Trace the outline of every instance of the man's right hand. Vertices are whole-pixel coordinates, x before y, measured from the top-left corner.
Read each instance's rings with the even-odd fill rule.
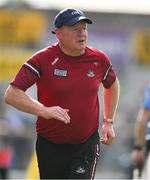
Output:
[[[45,118],[46,119],[53,119],[51,118],[59,120],[65,123],[66,124],[70,123],[70,117],[68,113],[69,111],[69,109],[64,109],[59,106],[45,107],[44,105],[43,110],[41,113],[41,116]]]

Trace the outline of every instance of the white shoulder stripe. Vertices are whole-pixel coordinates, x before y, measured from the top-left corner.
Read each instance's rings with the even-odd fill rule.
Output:
[[[40,76],[40,74],[38,70],[33,67],[33,66],[28,63],[24,63],[24,64],[34,71],[38,76],[39,78]]]
[[[111,63],[107,70],[103,79],[104,80],[105,80],[108,74],[108,73],[112,66],[112,65]]]

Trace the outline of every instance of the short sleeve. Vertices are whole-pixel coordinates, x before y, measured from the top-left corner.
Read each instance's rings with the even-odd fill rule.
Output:
[[[104,71],[103,78],[102,82],[104,87],[106,88],[110,88],[112,84],[113,84],[116,79],[116,74],[115,70],[114,70],[112,65],[110,61],[108,56],[104,53],[103,54],[103,59],[104,61],[103,65]]]
[[[36,56],[32,56],[28,61],[24,63],[18,72],[15,77],[11,82],[10,84],[15,86],[24,91],[25,91],[35,83],[37,82],[40,77],[41,73],[40,71],[40,67],[37,56],[35,55]]]

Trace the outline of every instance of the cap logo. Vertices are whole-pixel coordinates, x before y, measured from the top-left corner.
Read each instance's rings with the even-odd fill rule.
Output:
[[[71,11],[71,15],[80,14],[76,11],[72,12]]]

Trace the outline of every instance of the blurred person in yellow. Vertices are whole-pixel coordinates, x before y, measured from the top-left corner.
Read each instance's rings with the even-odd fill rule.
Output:
[[[40,177],[42,179],[94,179],[98,159],[100,152],[100,142],[107,145],[111,145],[115,138],[115,133],[113,125],[119,98],[120,87],[118,78],[109,58],[104,52],[87,45],[88,34],[87,29],[87,24],[92,24],[92,20],[85,15],[81,10],[66,8],[58,13],[54,20],[54,28],[52,32],[56,35],[58,42],[37,52],[26,62],[23,65],[7,89],[5,95],[5,102],[22,111],[38,116],[36,124],[37,139],[36,144],[36,152]],[[102,126],[100,131],[101,139],[99,135],[99,125],[100,120],[99,109],[99,90],[100,84],[103,88],[103,100],[104,109]],[[38,100],[33,99],[24,92],[34,84],[37,85]]]
[[[135,123],[134,134],[134,145],[132,153],[132,158],[133,164],[136,169],[140,169],[139,170],[140,175],[145,161],[149,153],[150,147],[150,82],[147,87],[143,102],[143,103],[140,109],[139,110],[137,118]]]
[[[37,160],[36,153],[34,152],[31,157],[29,164],[27,168],[27,172],[26,179],[39,179],[38,165]]]

